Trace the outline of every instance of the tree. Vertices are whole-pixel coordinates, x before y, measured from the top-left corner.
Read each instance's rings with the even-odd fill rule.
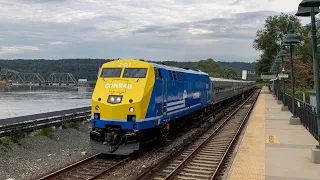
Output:
[[[299,19],[296,16],[282,13],[279,15],[269,16],[266,21],[263,29],[257,31],[256,36],[253,43],[253,48],[262,52],[259,59],[257,60],[256,71],[257,73],[268,72],[278,52],[279,52],[281,43],[285,37],[287,33],[287,27],[290,21],[292,22],[296,33],[302,35],[303,29]]]
[[[215,62],[212,58],[209,58],[205,60],[201,60],[196,63],[196,67],[200,69],[200,70],[209,74],[212,73],[213,76],[214,73],[218,73],[220,70],[220,68],[219,64]]]
[[[305,62],[311,62],[313,61],[312,46],[312,40],[310,36],[308,35],[311,35],[311,24],[308,24],[302,27],[302,33],[300,37],[301,42],[302,40],[301,47],[300,45],[297,49],[297,53],[303,55],[303,59],[301,59]],[[316,20],[317,34],[319,34],[320,24],[320,19],[316,17]],[[318,35],[317,38],[318,36],[317,42],[318,40],[317,44],[319,44],[320,42],[319,40],[320,38]],[[318,52],[319,53],[319,49]],[[319,54],[317,55],[319,56]]]
[[[224,68],[223,74],[223,78],[232,79],[236,79],[238,75],[236,74],[238,73],[234,72],[231,68],[226,68],[225,70]]]

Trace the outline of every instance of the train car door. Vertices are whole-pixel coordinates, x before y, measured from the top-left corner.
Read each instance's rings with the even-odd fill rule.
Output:
[[[163,106],[164,100],[163,102],[164,92],[163,94],[164,86],[164,80],[160,69],[156,68],[154,68],[155,74],[155,85],[158,90],[156,94],[158,100],[156,100],[156,116],[162,116],[164,111]]]
[[[164,83],[163,86],[163,114],[165,118],[167,115],[167,87],[168,81],[166,78],[163,83]]]

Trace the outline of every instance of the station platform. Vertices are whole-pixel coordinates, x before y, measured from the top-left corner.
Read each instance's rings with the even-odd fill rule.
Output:
[[[281,111],[282,105],[277,103],[277,102],[267,87],[263,87],[249,119],[242,139],[240,145],[236,149],[237,152],[232,165],[226,177],[229,180],[260,180],[264,179],[269,180],[320,180],[320,164],[314,164],[311,158],[312,148],[314,148],[318,143],[314,137],[301,125],[290,125],[289,120],[292,115],[290,111]]]

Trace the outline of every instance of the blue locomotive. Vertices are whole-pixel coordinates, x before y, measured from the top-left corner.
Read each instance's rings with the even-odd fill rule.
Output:
[[[210,77],[207,73],[191,70],[179,68],[136,60],[127,59],[125,60],[116,60],[103,64],[99,71],[98,78],[92,97],[92,130],[90,133],[90,144],[95,151],[101,152],[107,154],[129,154],[139,149],[141,142],[148,142],[166,134],[171,131],[171,125],[181,118],[196,112],[203,114],[213,111],[214,107],[226,100],[243,93],[253,88],[253,84],[249,82],[223,79]]]

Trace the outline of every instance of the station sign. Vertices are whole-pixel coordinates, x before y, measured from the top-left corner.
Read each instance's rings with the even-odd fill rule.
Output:
[[[261,75],[261,79],[268,80],[277,78],[276,77],[276,75]]]
[[[288,74],[278,74],[278,77],[281,78],[288,78]]]

